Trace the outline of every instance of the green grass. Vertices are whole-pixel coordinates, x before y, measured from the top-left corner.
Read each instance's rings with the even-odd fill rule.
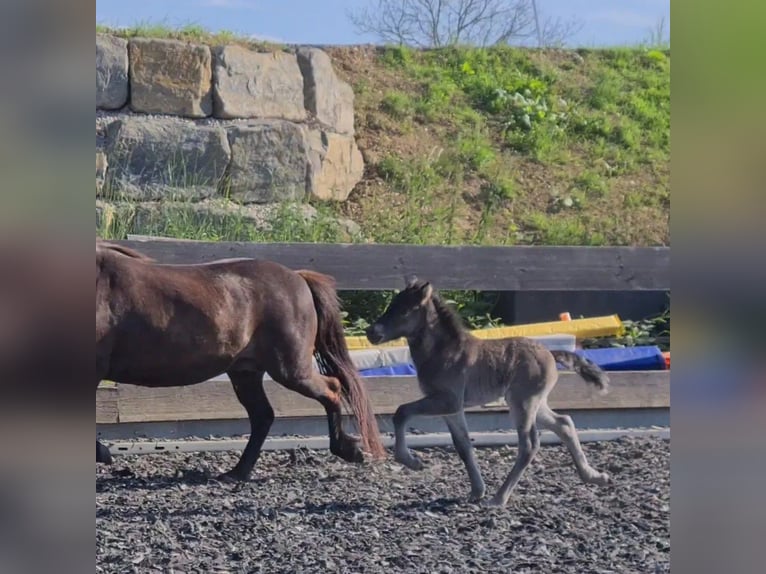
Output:
[[[277,43],[255,40],[247,35],[227,30],[222,30],[215,32],[211,32],[201,25],[196,23],[190,23],[180,26],[173,26],[164,21],[154,21],[144,20],[123,28],[115,28],[100,24],[96,24],[96,32],[108,34],[124,38],[145,38],[172,39],[210,45],[231,44],[241,44],[276,49],[282,47]]]
[[[381,102],[381,109],[389,116],[396,120],[403,120],[410,119],[414,113],[414,104],[411,98],[406,94],[399,92],[394,91],[386,93]]]
[[[144,205],[126,201],[103,203],[104,214],[97,221],[96,234],[105,239],[124,239],[129,234],[139,234],[182,239],[209,241],[294,242],[354,242],[361,238],[349,234],[326,206],[318,206],[316,216],[308,219],[297,204],[286,203],[276,206],[268,221],[268,225],[256,225],[245,209],[238,209],[230,202],[220,200],[209,205],[209,209],[199,209],[192,203],[178,202],[161,205],[154,204]]]
[[[408,81],[411,88],[386,89],[379,107],[389,119],[409,125],[407,129],[382,123],[393,134],[438,133],[438,160],[433,160],[434,146],[423,144],[414,156],[383,155],[378,172],[391,174],[391,156],[396,157],[396,177],[383,177],[392,193],[408,194],[400,209],[370,224],[363,223],[377,241],[388,241],[393,234],[410,243],[429,239],[437,242],[502,243],[524,242],[604,244],[633,242],[642,235],[668,235],[659,228],[667,210],[662,198],[669,197],[669,178],[654,175],[669,173],[670,93],[670,51],[653,45],[640,47],[568,51],[554,54],[506,47],[482,49],[454,47],[426,52],[391,46],[378,55],[380,67]],[[424,218],[412,215],[425,205],[430,213],[447,211],[459,218],[464,202],[472,202],[476,212],[470,232],[459,232],[460,224],[437,217],[436,227],[423,232]],[[543,210],[545,190],[517,182],[521,177],[535,171],[545,175],[558,200]],[[635,218],[636,226],[645,222],[652,230],[620,230],[618,211],[655,207],[658,213],[643,212]],[[579,211],[590,215],[590,229],[579,220],[557,217],[562,211]],[[364,91],[358,93],[362,112],[375,95],[367,77]],[[455,186],[471,183],[473,191],[467,198],[454,200],[463,193]],[[631,188],[637,179],[641,192]]]

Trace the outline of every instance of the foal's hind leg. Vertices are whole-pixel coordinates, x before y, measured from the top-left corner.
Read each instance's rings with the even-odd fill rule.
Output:
[[[610,483],[611,479],[607,473],[596,470],[589,464],[581,447],[573,421],[568,415],[563,415],[556,413],[545,403],[540,406],[537,416],[537,422],[542,428],[553,431],[567,447],[573,459],[579,475],[583,482],[602,486]]]
[[[240,402],[247,411],[251,429],[249,440],[238,462],[233,469],[219,476],[219,480],[230,481],[246,481],[259,457],[264,442],[274,420],[274,413],[263,387],[263,372],[242,372],[232,371],[227,373],[232,382],[236,394]]]
[[[511,494],[527,467],[531,463],[539,449],[540,441],[538,431],[535,424],[537,408],[539,403],[535,401],[529,401],[523,404],[512,402],[510,406],[517,422],[518,444],[518,455],[513,467],[507,478],[497,492],[485,505],[495,507],[502,507],[506,505]]]

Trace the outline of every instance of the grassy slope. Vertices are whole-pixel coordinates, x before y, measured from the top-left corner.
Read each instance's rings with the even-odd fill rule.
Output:
[[[378,241],[444,243],[668,245],[669,183],[670,62],[668,51],[638,49],[538,51],[503,48],[488,50],[464,49],[424,52],[396,49],[328,48],[339,74],[356,90],[357,139],[367,162],[367,175],[341,210],[362,224],[365,233]]]
[[[365,177],[344,204],[317,205],[322,215],[340,214],[358,221],[367,239],[378,242],[515,244],[669,245],[670,51],[641,48],[594,50],[451,49],[423,52],[397,48],[339,47],[327,48],[338,74],[355,89],[357,141],[367,164]],[[294,216],[276,230],[279,240],[349,240],[326,216],[310,224]],[[126,36],[172,37],[211,44],[237,42],[253,44],[226,32],[212,36],[196,25],[173,31],[161,25],[144,25],[117,33]],[[220,238],[267,240],[271,238],[238,222],[220,233]],[[199,221],[194,229],[185,230],[183,222],[147,231],[199,238]],[[205,225],[205,238],[217,236],[212,227]]]

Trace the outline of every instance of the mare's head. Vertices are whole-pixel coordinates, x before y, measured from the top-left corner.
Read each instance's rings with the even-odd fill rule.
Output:
[[[392,340],[416,334],[424,322],[427,308],[433,294],[433,289],[429,282],[418,281],[416,277],[411,277],[406,280],[406,288],[396,294],[385,311],[366,331],[367,338],[373,344],[380,344]]]

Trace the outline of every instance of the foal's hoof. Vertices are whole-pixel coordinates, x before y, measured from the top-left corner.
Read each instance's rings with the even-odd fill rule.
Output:
[[[407,453],[408,454],[395,453],[395,460],[409,469],[414,471],[418,471],[423,470],[424,466],[422,462],[417,458]]]
[[[611,477],[608,473],[604,472],[599,472],[591,479],[590,483],[600,486],[605,486],[609,485],[613,483],[613,481]]]
[[[482,490],[472,491],[469,496],[468,498],[468,502],[471,503],[476,503],[480,502],[483,498],[485,494],[485,492],[482,488]]]
[[[500,499],[496,496],[493,496],[492,498],[482,501],[481,504],[483,507],[490,508],[501,508],[505,507],[505,503]]]

